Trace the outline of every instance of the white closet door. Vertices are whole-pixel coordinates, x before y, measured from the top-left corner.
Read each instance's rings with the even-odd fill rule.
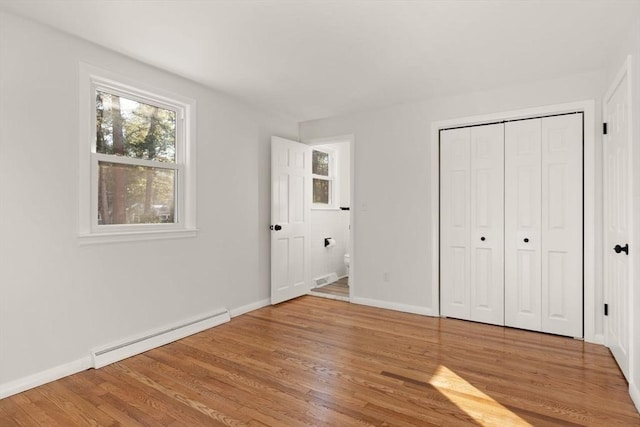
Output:
[[[470,162],[470,142],[471,132],[470,128],[462,128],[441,131],[440,140],[440,264],[441,315],[445,316],[469,320],[470,316]]]
[[[583,278],[582,271],[583,230],[582,157],[582,115],[578,114],[542,118],[542,230],[542,332],[578,337],[582,337]]]
[[[505,324],[510,327],[541,331],[541,233],[541,119],[531,119],[505,123],[505,281]]]
[[[504,325],[504,156],[504,124],[472,127],[470,152],[471,160],[471,197],[470,216],[471,220],[470,263],[470,296],[471,320],[500,325]]]

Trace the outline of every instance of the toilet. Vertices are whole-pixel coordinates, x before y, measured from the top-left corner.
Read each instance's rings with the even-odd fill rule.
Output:
[[[348,253],[347,252],[344,256],[344,263],[346,267],[346,271],[348,277],[349,276],[350,258],[350,254]]]

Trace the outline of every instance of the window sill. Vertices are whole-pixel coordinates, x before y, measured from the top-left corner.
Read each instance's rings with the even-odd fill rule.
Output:
[[[189,238],[196,237],[198,229],[182,229],[178,230],[156,230],[136,231],[82,234],[78,236],[79,245],[88,245],[138,241],[161,240],[172,239]]]

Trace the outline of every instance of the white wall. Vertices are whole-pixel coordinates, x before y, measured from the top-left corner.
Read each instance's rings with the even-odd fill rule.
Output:
[[[5,13],[0,13],[0,387],[87,356],[92,348],[222,307],[233,309],[269,298],[269,138],[272,134],[298,139],[297,122],[260,113],[219,93],[96,46]],[[78,246],[78,197],[79,61],[86,62],[197,101],[197,215],[199,232],[197,238],[85,246]]]
[[[344,277],[347,273],[344,263],[344,254],[348,252],[350,247],[349,240],[349,231],[350,211],[343,211],[336,209],[311,209],[311,275],[313,279],[332,273],[336,273],[338,277]],[[338,142],[336,143],[326,143],[316,147],[326,148],[332,151],[336,157],[338,207],[350,207],[350,142]],[[327,236],[335,239],[336,243],[334,247],[324,247],[324,240]]]
[[[346,134],[355,134],[355,203],[352,207],[355,211],[355,234],[353,254],[357,277],[357,285],[354,290],[355,298],[379,305],[428,314],[434,312],[438,303],[432,299],[431,271],[438,266],[431,266],[431,213],[439,207],[430,205],[430,124],[435,121],[592,99],[597,100],[596,123],[601,123],[601,97],[604,91],[604,72],[592,72],[549,81],[536,82],[470,94],[434,99],[341,117],[300,123],[300,133],[303,140]],[[596,265],[597,296],[595,305],[601,308],[601,265]],[[601,226],[596,232],[596,249],[601,247]],[[601,136],[596,134],[596,152],[601,154]],[[596,205],[601,206],[601,188],[597,188]],[[597,161],[596,180],[601,181],[600,161]],[[602,333],[602,323],[599,317],[596,333]],[[596,223],[601,225],[601,212],[596,212]],[[389,272],[390,281],[384,281],[384,272]],[[596,254],[596,259],[601,259],[601,254]]]

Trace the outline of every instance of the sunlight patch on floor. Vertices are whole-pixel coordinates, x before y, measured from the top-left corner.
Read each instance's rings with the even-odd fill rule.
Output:
[[[483,426],[488,425],[532,426],[532,425],[492,398],[475,387],[445,366],[440,365],[430,380],[429,383],[445,396],[453,403],[471,417],[478,423]]]

